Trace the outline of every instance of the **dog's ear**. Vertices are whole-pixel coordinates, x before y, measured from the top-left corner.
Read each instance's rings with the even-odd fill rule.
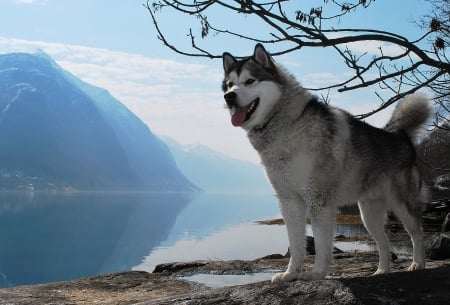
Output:
[[[263,45],[258,43],[255,47],[253,58],[256,62],[262,65],[263,67],[268,68],[272,68],[273,66],[273,62],[270,56],[267,52],[263,46]]]
[[[238,61],[229,53],[225,52],[222,57],[223,59],[223,67],[225,72],[227,73],[229,72],[232,65]]]

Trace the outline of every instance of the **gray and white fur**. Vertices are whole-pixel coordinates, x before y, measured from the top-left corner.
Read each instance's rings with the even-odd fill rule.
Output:
[[[376,274],[389,272],[390,254],[388,241],[384,231],[385,216],[388,210],[394,212],[401,221],[411,237],[413,248],[413,260],[408,270],[424,269],[425,265],[422,234],[420,218],[424,204],[428,199],[428,193],[417,168],[414,143],[416,134],[430,117],[431,111],[427,98],[422,95],[411,95],[402,100],[395,109],[390,120],[384,129],[376,128],[356,119],[346,111],[326,105],[299,85],[295,78],[273,60],[261,44],[257,44],[253,56],[239,61],[229,53],[223,53],[224,80],[222,85],[225,100],[230,112],[232,124],[246,130],[249,140],[259,154],[268,177],[278,197],[282,214],[287,228],[291,257],[286,271],[273,276],[272,282],[321,279],[326,276],[332,257],[335,217],[337,207],[357,202],[366,228],[376,241],[379,254],[379,262]],[[305,229],[307,216],[311,219],[312,228],[315,239],[315,263],[311,271],[305,271],[303,264],[305,253]]]

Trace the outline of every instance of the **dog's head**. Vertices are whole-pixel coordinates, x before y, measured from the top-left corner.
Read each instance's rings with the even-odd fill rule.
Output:
[[[247,130],[265,124],[269,113],[275,104],[279,100],[281,93],[280,84],[276,81],[277,69],[274,62],[261,44],[256,44],[253,56],[242,60],[238,60],[228,53],[223,53],[223,65],[225,74],[222,86],[227,107],[229,109],[233,126],[240,126]]]

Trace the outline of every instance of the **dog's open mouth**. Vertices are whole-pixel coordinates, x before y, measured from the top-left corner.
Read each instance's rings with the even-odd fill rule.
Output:
[[[240,126],[251,118],[252,115],[255,111],[259,104],[259,98],[253,100],[250,104],[244,107],[235,106],[234,113],[232,113],[231,121],[233,126],[237,127]]]

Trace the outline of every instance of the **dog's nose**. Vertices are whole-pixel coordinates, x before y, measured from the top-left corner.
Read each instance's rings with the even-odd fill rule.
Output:
[[[224,98],[229,108],[236,106],[236,102],[237,94],[234,92],[229,92],[224,95]]]

